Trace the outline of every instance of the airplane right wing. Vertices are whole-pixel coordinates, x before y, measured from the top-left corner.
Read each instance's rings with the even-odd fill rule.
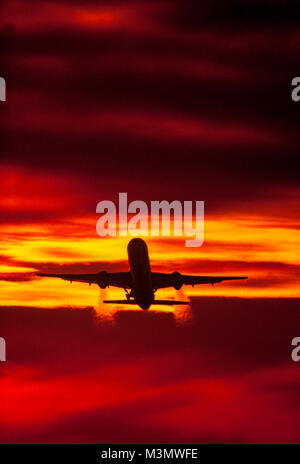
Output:
[[[164,273],[160,273],[152,272],[152,283],[154,289],[173,287],[177,289],[180,289],[182,285],[188,285],[209,284],[214,285],[215,283],[219,283],[223,281],[227,281],[247,279],[249,277],[229,276],[203,276],[183,275],[178,272],[175,272],[170,274]]]

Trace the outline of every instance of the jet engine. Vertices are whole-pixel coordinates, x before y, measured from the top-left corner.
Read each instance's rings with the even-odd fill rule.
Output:
[[[173,286],[175,290],[179,290],[181,289],[183,284],[182,279],[182,275],[178,272],[173,272],[172,276],[173,278]]]
[[[101,289],[105,289],[108,285],[108,273],[106,271],[102,271],[98,273],[99,277],[98,284]]]

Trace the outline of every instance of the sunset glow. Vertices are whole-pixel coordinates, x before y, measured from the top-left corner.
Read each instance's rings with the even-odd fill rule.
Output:
[[[7,361],[1,363],[0,442],[10,443],[299,443],[299,365],[291,358],[291,339],[300,335],[300,261],[299,104],[291,100],[291,81],[299,70],[300,37],[298,21],[300,10],[296,2],[250,0],[171,2],[167,0],[82,2],[73,0],[24,2],[20,0],[4,0],[1,5],[4,50],[1,72],[7,83],[7,101],[1,101],[0,222],[0,335],[7,343]],[[120,236],[117,223],[115,236],[100,237],[96,231],[98,202],[108,200],[117,205],[121,193],[127,193],[128,203],[140,199],[150,209],[152,201],[204,202],[204,244],[200,247],[185,247],[186,236],[176,236],[172,227],[170,236],[152,236],[144,223],[143,237],[147,244],[152,271],[209,276],[248,276],[247,280],[161,289],[154,295],[157,299],[180,300],[184,305],[154,306],[143,312],[140,306],[103,303],[126,298],[123,288],[106,288],[35,275],[40,274],[128,272],[127,246],[132,235]],[[148,278],[149,300],[153,302]],[[294,11],[285,11],[292,2]]]

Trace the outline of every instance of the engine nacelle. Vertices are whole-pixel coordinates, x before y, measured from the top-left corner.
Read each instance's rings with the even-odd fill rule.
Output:
[[[179,290],[181,289],[183,284],[182,279],[182,275],[178,272],[173,272],[172,277],[173,275],[173,286],[175,290]]]
[[[99,277],[98,284],[101,289],[105,289],[108,285],[108,273],[106,271],[102,271],[98,273]]]

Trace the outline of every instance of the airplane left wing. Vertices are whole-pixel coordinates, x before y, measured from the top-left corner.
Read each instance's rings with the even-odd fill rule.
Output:
[[[183,275],[178,272],[175,272],[171,274],[164,273],[160,273],[152,272],[152,284],[154,289],[173,287],[178,290],[184,285],[188,285],[209,284],[214,285],[215,283],[219,283],[223,281],[227,281],[247,279],[249,277],[229,276],[203,276]]]
[[[131,288],[131,277],[130,272],[109,273],[105,271],[100,272],[95,274],[57,274],[37,273],[36,276],[55,278],[60,278],[67,281],[74,282],[84,282],[90,284],[98,284],[102,288],[109,286],[113,286],[123,288]]]

